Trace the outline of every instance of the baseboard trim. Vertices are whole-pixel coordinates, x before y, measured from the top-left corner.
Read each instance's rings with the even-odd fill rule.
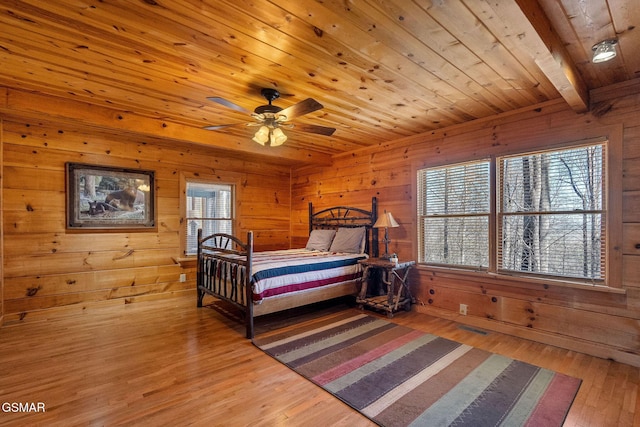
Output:
[[[542,331],[533,330],[533,329],[475,316],[464,316],[454,312],[428,306],[421,305],[417,305],[413,308],[421,313],[453,321],[465,325],[502,333],[537,342],[587,354],[593,356],[626,364],[636,367],[640,367],[640,354],[635,354],[601,344],[578,339],[572,337],[557,335]]]

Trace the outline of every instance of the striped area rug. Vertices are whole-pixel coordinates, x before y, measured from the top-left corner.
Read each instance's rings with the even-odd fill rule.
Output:
[[[349,311],[325,320],[299,326],[284,332],[254,339],[254,344],[265,352],[331,393],[380,425],[387,426],[561,426],[580,386],[581,380],[396,324],[370,315]]]

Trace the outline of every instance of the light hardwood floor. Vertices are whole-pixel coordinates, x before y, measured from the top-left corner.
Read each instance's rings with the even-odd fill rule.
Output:
[[[84,313],[4,326],[0,331],[0,402],[43,402],[45,413],[0,413],[0,425],[117,425],[298,426],[373,426],[370,421],[338,400],[260,351],[244,338],[242,326],[213,308],[195,308],[195,296],[88,309]],[[401,312],[392,321],[584,379],[566,422],[566,426],[640,426],[639,369],[629,366],[497,333],[480,334],[460,328],[456,323],[413,312]],[[288,321],[276,316],[258,322],[258,333],[297,322],[306,321],[336,309],[321,308],[310,314],[296,311]],[[340,309],[353,309],[341,304]]]

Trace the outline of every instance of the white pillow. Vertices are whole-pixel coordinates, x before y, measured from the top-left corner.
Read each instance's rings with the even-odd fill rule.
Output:
[[[329,251],[332,252],[357,253],[363,253],[364,247],[364,243],[366,236],[366,231],[365,227],[359,227],[355,228],[339,228],[334,238]]]
[[[336,230],[326,229],[317,229],[312,231],[309,237],[306,247],[307,250],[327,251],[330,247],[336,233]]]

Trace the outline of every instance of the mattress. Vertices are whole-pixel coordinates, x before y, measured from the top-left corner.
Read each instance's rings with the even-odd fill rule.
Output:
[[[363,267],[357,261],[368,258],[367,254],[336,253],[330,252],[312,251],[304,249],[291,249],[289,250],[267,251],[254,253],[252,260],[252,276],[254,301],[258,302],[265,298],[294,292],[298,292],[320,287],[334,285],[361,278]]]

